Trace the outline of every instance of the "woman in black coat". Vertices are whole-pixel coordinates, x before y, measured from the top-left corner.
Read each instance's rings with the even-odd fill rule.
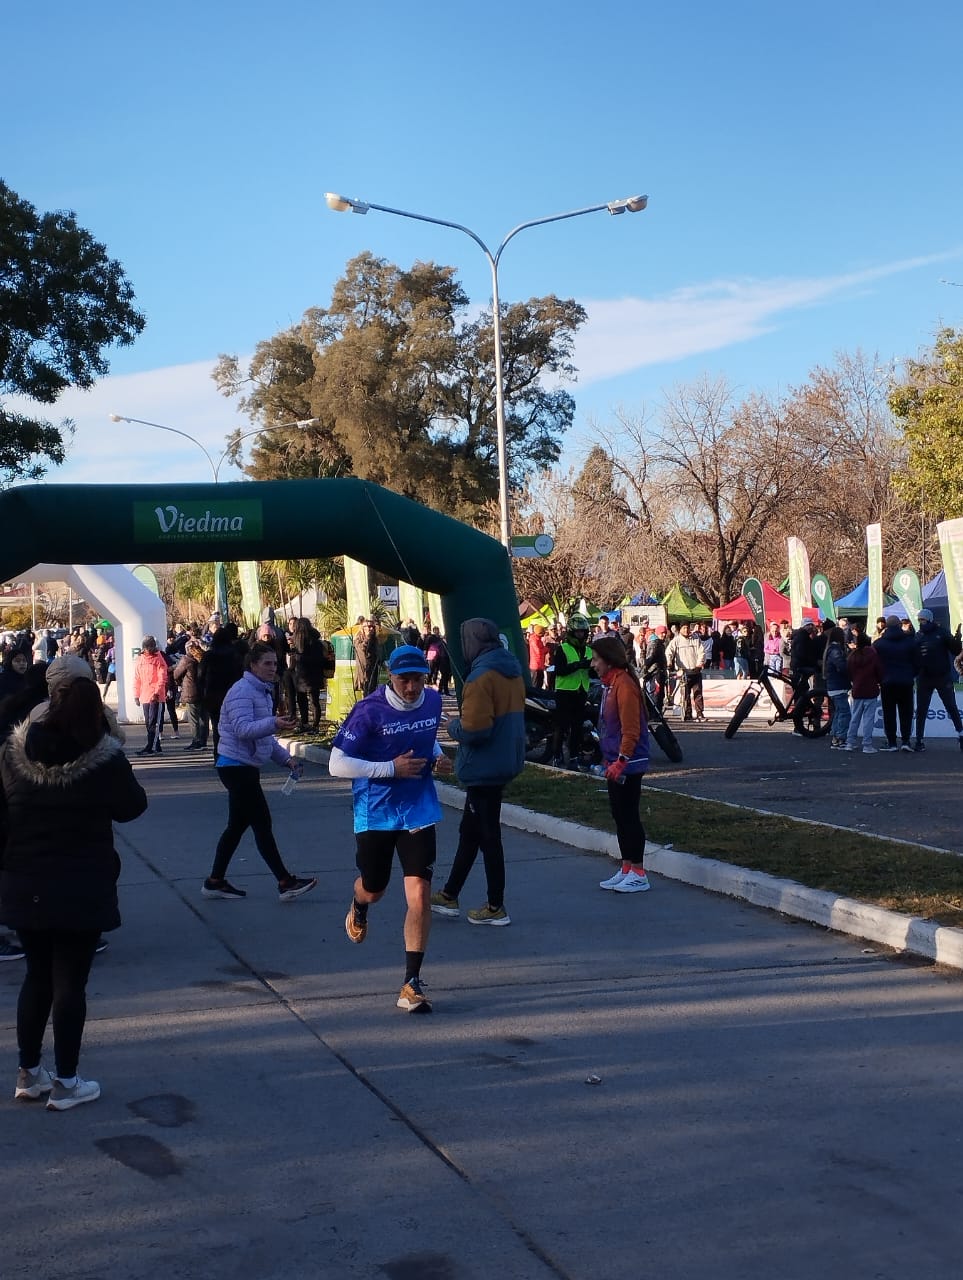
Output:
[[[211,646],[200,660],[198,675],[198,691],[201,703],[209,717],[214,751],[216,756],[219,742],[219,723],[221,707],[229,689],[242,677],[244,670],[244,655],[248,646],[240,641],[236,624],[227,622],[213,634]]]
[[[25,1100],[48,1096],[47,1109],[66,1110],[99,1097],[100,1085],[76,1075],[86,1015],[86,982],[101,931],[120,926],[116,885],[121,863],[114,848],[112,823],[131,821],[145,811],[148,797],[134,776],[119,741],[110,737],[99,690],[90,680],[75,680],[54,690],[45,717],[16,726],[0,752],[0,804],[7,829],[0,883],[0,921],[17,930],[26,955],[27,970],[18,1000],[17,1027],[20,1064],[14,1097]],[[53,1078],[41,1062],[43,1037],[52,1012],[56,1074]]]
[[[322,717],[320,697],[325,687],[326,651],[319,632],[304,618],[291,618],[289,625],[289,652],[286,676],[288,688],[287,699],[289,714],[293,715],[296,707],[300,731],[308,730],[309,698],[313,714],[312,729],[318,731]]]
[[[199,641],[191,639],[186,642],[185,652],[178,659],[172,671],[172,679],[180,689],[182,706],[186,706],[192,732],[191,741],[184,750],[190,751],[206,750],[210,726],[209,714],[201,699],[199,676],[199,667],[205,653]]]

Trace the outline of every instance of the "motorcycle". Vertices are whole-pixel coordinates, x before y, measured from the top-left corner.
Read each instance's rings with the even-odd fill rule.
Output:
[[[550,764],[553,757],[553,745],[556,720],[555,703],[551,695],[529,693],[525,701],[526,760],[542,764]],[[602,687],[600,681],[592,681],[587,698],[579,743],[577,762],[579,769],[588,770],[599,765],[601,761],[598,726]],[[681,763],[683,759],[682,749],[676,736],[666,721],[646,686],[641,684],[650,735],[671,763]]]
[[[525,701],[525,759],[531,762],[541,764],[551,764],[554,753],[554,741],[557,719],[556,704],[551,694],[529,693]],[[598,738],[593,721],[587,716],[583,723],[580,737],[577,764],[579,768],[587,768],[598,759]]]

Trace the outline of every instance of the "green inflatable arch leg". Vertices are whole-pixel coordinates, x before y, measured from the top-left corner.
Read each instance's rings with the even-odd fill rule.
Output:
[[[508,553],[497,540],[375,484],[353,478],[185,485],[40,485],[19,487],[0,493],[0,581],[10,580],[37,563],[58,564],[323,558],[345,553],[387,575],[439,594],[457,682],[461,683],[460,625],[468,617],[485,616],[494,619],[526,672],[527,665]]]

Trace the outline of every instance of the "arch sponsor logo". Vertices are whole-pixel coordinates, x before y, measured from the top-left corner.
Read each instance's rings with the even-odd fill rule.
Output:
[[[261,537],[263,532],[262,502],[257,501],[225,499],[207,502],[189,501],[180,503],[170,502],[160,505],[143,502],[134,502],[134,535],[137,542],[182,543],[196,541],[248,540]]]

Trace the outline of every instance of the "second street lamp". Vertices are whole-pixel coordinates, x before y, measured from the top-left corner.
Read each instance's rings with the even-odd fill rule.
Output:
[[[264,432],[296,427],[301,428],[315,425],[318,420],[314,418],[264,426],[242,433],[236,437],[234,443],[215,460],[202,442],[194,436],[180,429],[163,424],[118,414],[110,413],[108,418],[115,423],[123,422],[148,426],[178,435],[196,445],[204,454],[211,468],[214,483],[218,483],[220,466],[233,453],[235,446],[243,440],[260,434]]]
[[[501,322],[498,284],[498,267],[502,253],[509,242],[520,232],[528,228],[596,212],[606,211],[613,215],[638,212],[646,209],[648,197],[643,194],[577,209],[524,222],[512,228],[493,253],[477,233],[466,226],[439,218],[346,197],[329,191],[324,197],[328,207],[337,212],[351,212],[364,215],[371,209],[415,220],[456,229],[469,236],[481,249],[490,265],[492,278],[497,450],[499,485],[500,529],[501,541],[510,554],[509,482],[504,403]]]

